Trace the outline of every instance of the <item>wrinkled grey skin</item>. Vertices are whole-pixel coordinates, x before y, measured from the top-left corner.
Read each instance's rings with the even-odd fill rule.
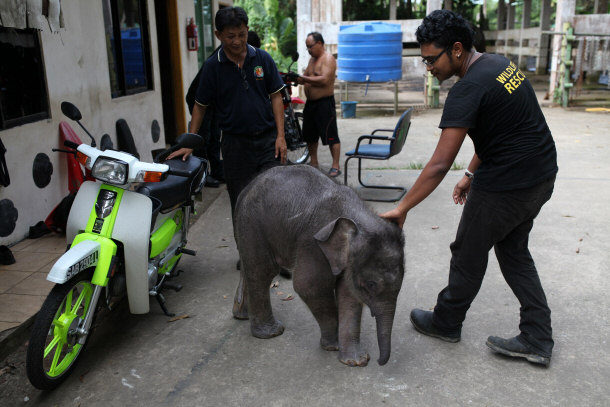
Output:
[[[350,366],[366,366],[370,357],[360,345],[360,326],[363,303],[367,305],[376,319],[378,342],[380,353],[378,362],[381,366],[389,360],[391,345],[391,334],[397,299],[404,274],[404,238],[401,230],[395,225],[382,219],[368,208],[352,189],[338,184],[309,165],[272,168],[257,177],[240,195],[236,205],[235,223],[237,242],[242,264],[242,272],[233,307],[234,317],[238,319],[250,318],[252,335],[261,338],[269,338],[283,334],[284,325],[273,317],[270,301],[270,283],[282,267],[292,271],[294,289],[310,309],[321,329],[321,347],[326,350],[339,350],[339,361]]]

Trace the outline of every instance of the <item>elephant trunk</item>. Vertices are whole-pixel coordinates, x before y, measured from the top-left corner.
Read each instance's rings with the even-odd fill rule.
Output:
[[[376,314],[376,320],[378,344],[380,353],[379,358],[377,361],[379,365],[385,365],[389,359],[391,351],[391,336],[395,311],[395,304],[387,307],[384,307],[382,312]]]

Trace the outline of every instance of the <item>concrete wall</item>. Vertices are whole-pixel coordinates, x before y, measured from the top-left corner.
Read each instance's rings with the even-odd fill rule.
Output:
[[[179,23],[181,59],[182,69],[183,99],[185,116],[184,119],[186,124],[190,119],[190,114],[185,99],[186,93],[193,79],[197,74],[199,70],[197,51],[189,51],[187,47],[186,34],[186,28],[190,21],[190,19],[195,17],[194,1],[190,0],[178,0],[178,21]]]
[[[163,129],[163,118],[156,32],[154,0],[148,0],[148,13],[153,89],[142,93],[116,98],[111,98],[103,18],[102,1],[62,0],[61,5],[66,28],[53,35],[47,28],[40,33],[45,67],[51,118],[45,120],[0,131],[0,136],[7,150],[6,158],[11,180],[9,187],[0,187],[0,199],[10,199],[19,212],[17,223],[13,232],[8,237],[0,237],[0,245],[10,245],[26,237],[30,227],[46,217],[68,192],[66,164],[64,155],[50,151],[55,147],[60,147],[58,126],[61,121],[70,121],[61,114],[60,103],[65,100],[75,103],[82,112],[84,124],[99,142],[102,134],[109,133],[116,147],[115,122],[120,118],[127,119],[142,159],[151,160],[151,150],[163,147],[165,143],[163,130],[159,142],[153,143],[151,133],[151,124],[155,119]],[[192,0],[178,0],[181,60],[185,90],[197,71],[197,59],[195,53],[186,50],[186,18],[195,15]],[[46,153],[53,164],[53,174],[49,185],[40,190],[34,183],[32,173],[32,163],[37,153]],[[85,143],[88,138],[76,124],[69,123]]]

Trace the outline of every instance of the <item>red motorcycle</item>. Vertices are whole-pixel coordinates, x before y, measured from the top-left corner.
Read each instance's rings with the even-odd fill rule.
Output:
[[[298,53],[296,53],[292,60],[287,72],[280,72],[280,76],[286,85],[282,91],[282,97],[284,105],[284,129],[287,146],[287,158],[289,163],[296,164],[302,164],[306,162],[309,157],[309,153],[306,142],[304,140],[302,130],[303,116],[302,112],[295,112],[294,105],[306,103],[301,98],[292,96],[292,86],[298,86],[297,82],[298,74],[291,71],[291,67],[298,59]]]

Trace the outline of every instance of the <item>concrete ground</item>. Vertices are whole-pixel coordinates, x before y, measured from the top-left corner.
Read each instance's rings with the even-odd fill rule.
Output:
[[[413,307],[433,308],[438,293],[446,285],[450,255],[448,246],[454,238],[462,207],[452,204],[451,191],[464,170],[451,171],[437,190],[409,214],[405,227],[406,272],[394,322],[392,354],[387,365],[378,367],[375,323],[368,313],[363,313],[362,340],[372,357],[368,367],[352,369],[337,362],[336,353],[323,351],[319,346],[319,329],[312,315],[294,292],[290,281],[278,277],[279,286],[272,289],[272,303],[276,317],[287,325],[283,336],[264,341],[250,336],[248,322],[234,320],[230,313],[238,275],[234,265],[238,256],[232,234],[228,196],[223,190],[209,190],[216,198],[191,229],[190,242],[198,257],[186,257],[181,264],[183,291],[167,294],[169,310],[188,317],[170,323],[152,300],[150,314],[137,316],[115,311],[96,331],[86,352],[73,374],[58,390],[47,394],[34,389],[25,378],[23,345],[0,364],[0,405],[83,406],[213,406],[217,405],[238,406],[369,406],[373,405],[412,406],[574,406],[607,406],[610,398],[607,381],[610,376],[609,323],[610,256],[607,240],[610,218],[606,212],[610,195],[610,120],[607,114],[544,108],[558,148],[560,170],[553,198],[541,211],[529,241],[553,315],[555,349],[550,368],[542,368],[492,353],[484,344],[488,335],[511,336],[517,334],[519,305],[503,279],[492,251],[485,281],[468,314],[460,343],[450,344],[416,333],[407,317]],[[426,163],[438,141],[440,110],[430,110],[416,114],[403,152],[390,160],[365,162],[367,181],[411,186],[421,171],[410,169]],[[357,136],[377,128],[392,128],[398,117],[358,117],[338,120],[343,151],[355,147]],[[467,139],[455,163],[466,166],[474,149]],[[327,149],[319,151],[323,171],[332,163]],[[394,207],[395,203],[370,203],[378,213]],[[355,162],[350,170],[350,184],[355,184]]]

